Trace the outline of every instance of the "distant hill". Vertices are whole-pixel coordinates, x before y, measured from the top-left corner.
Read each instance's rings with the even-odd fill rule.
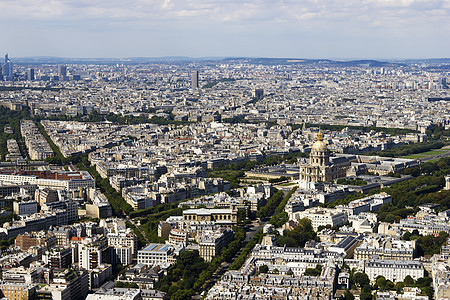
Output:
[[[195,62],[216,62],[220,61],[226,63],[244,63],[260,65],[313,65],[343,67],[359,66],[374,67],[389,67],[404,66],[414,64],[426,64],[433,68],[449,69],[450,64],[450,58],[417,59],[393,60],[387,60],[383,61],[377,60],[342,60],[320,59],[290,58],[274,58],[252,57],[204,57],[196,58],[181,56],[151,57],[108,58],[66,58],[47,56],[12,58],[10,59],[16,64],[130,64],[153,63],[185,64]]]
[[[140,57],[118,58],[68,58],[45,56],[39,57],[30,57],[10,58],[16,64],[130,64],[153,63],[168,63],[172,64],[183,63],[187,63],[203,61],[217,61],[223,59],[223,57],[209,57],[195,58],[180,56],[154,57]]]
[[[311,65],[334,66],[340,66],[344,67],[349,66],[356,66],[379,67],[386,67],[404,65],[399,62],[389,62],[373,60],[341,60],[319,59],[313,59],[291,58],[227,58],[222,61],[233,62],[237,62],[253,64],[270,65]]]

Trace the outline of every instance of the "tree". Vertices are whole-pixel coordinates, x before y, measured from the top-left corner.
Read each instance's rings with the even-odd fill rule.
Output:
[[[403,289],[405,286],[406,285],[402,282],[397,282],[394,287],[397,293],[401,293]]]
[[[187,300],[192,299],[193,293],[191,290],[177,290],[170,298],[170,299],[175,300]]]
[[[409,287],[413,286],[415,282],[413,278],[409,275],[408,275],[404,278],[403,282],[405,286]]]
[[[360,296],[360,300],[372,300],[373,297],[371,292],[367,292],[369,293],[361,293]]]
[[[361,300],[372,300],[372,293],[369,285],[367,284],[362,287],[360,297]]]
[[[304,273],[305,276],[318,276],[320,275],[320,271],[316,270],[318,269],[312,268],[307,268]]]
[[[402,239],[406,241],[410,241],[412,235],[413,234],[408,231],[407,231],[403,234]]]
[[[395,286],[393,282],[389,280],[386,281],[385,289],[388,290],[394,290],[395,288]]]
[[[322,265],[318,264],[316,265],[316,269],[320,271],[321,273],[322,269]]]
[[[381,290],[379,291],[384,291],[386,288],[386,280],[384,276],[378,276],[376,280],[376,283],[378,287]]]
[[[267,265],[263,265],[259,267],[259,272],[262,273],[268,273],[269,269]]]
[[[357,273],[355,273],[353,277],[353,281],[360,287],[362,287],[366,285],[369,285],[370,281],[367,274],[359,272]]]
[[[238,209],[237,214],[237,219],[239,224],[240,224],[245,221],[247,217],[247,213],[245,209]]]
[[[431,285],[432,279],[429,277],[421,277],[423,278],[418,278],[415,284],[416,286],[421,287],[426,287]]]
[[[354,295],[347,289],[346,288],[344,295],[344,300],[354,300]]]

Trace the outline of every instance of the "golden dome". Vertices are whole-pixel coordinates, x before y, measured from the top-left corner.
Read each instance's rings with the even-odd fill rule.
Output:
[[[317,151],[323,151],[327,150],[327,145],[323,142],[322,133],[319,131],[317,138],[317,140],[314,144],[313,143],[312,150]]]

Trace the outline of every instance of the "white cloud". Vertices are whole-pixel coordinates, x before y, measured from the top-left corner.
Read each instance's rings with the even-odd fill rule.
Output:
[[[272,22],[278,20],[283,20],[287,22],[308,21],[312,20],[330,22],[338,20],[361,21],[377,17],[379,23],[385,19],[389,21],[392,16],[400,17],[404,21],[416,21],[418,17],[425,17],[429,15],[446,17],[450,17],[450,0],[348,0],[344,1],[320,0],[295,1],[289,0],[247,0],[241,1],[193,0],[111,0],[107,1],[103,0],[92,1],[84,0],[2,0],[0,4],[0,9],[3,18],[11,20],[25,19],[30,20],[49,21],[61,19],[76,20],[108,19],[109,21],[129,19],[131,23],[139,19],[166,20],[173,20],[197,22],[202,20],[215,23],[224,21],[231,22]],[[425,20],[431,23],[435,20]]]
[[[357,44],[360,48],[371,43],[389,44],[408,36],[412,44],[418,40],[426,38],[428,43],[443,44],[442,33],[447,33],[450,26],[450,0],[257,0],[67,0],[0,0],[0,26],[8,28],[12,37],[8,44],[14,44],[14,31],[19,32],[23,37],[40,34],[52,37],[58,29],[58,34],[67,35],[67,43],[73,47],[70,38],[76,46],[77,39],[84,39],[83,43],[99,49],[105,48],[101,41],[106,37],[115,37],[132,42],[138,38],[143,47],[167,49],[176,49],[182,46],[193,49],[197,45],[203,49],[213,51],[235,47],[251,49],[278,49],[279,53],[289,53],[286,49],[306,46],[339,48],[346,44]],[[206,55],[227,55],[227,53],[206,53]]]

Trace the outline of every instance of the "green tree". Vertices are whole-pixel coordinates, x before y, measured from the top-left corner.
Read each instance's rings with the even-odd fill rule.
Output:
[[[183,289],[184,290],[179,290],[174,293],[170,298],[172,300],[188,300],[192,299],[193,293],[191,290],[187,290]]]
[[[347,288],[344,293],[344,300],[354,300],[354,296]]]
[[[408,287],[412,287],[414,285],[415,281],[410,275],[407,275],[404,279],[403,281],[404,285]]]
[[[376,283],[378,287],[381,291],[384,291],[386,287],[386,282],[387,282],[385,278],[385,277],[382,276],[378,276],[376,280]]]
[[[367,284],[362,287],[360,297],[361,300],[372,300],[372,292],[369,285]]]
[[[307,268],[304,273],[305,276],[318,276],[320,275],[320,271],[315,268]]]
[[[269,269],[267,265],[263,265],[259,267],[259,273],[268,273]]]
[[[362,287],[366,285],[369,285],[370,281],[367,274],[359,272],[353,275],[353,281],[360,287]]]
[[[394,287],[397,293],[401,293],[403,290],[403,289],[405,286],[404,282],[397,282]]]

